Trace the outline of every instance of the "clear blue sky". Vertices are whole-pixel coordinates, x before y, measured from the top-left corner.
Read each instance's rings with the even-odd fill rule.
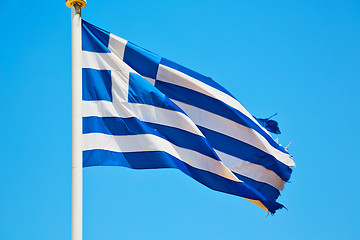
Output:
[[[289,147],[297,166],[279,201],[288,208],[268,217],[264,211],[241,198],[213,191],[203,186],[177,170],[134,170],[117,167],[95,167],[84,169],[84,240],[111,239],[165,239],[278,239],[307,240],[358,239],[360,190],[359,102],[360,76],[360,2],[356,0],[243,1],[187,0],[159,1],[101,1],[89,0],[88,5],[83,11],[83,19],[152,51],[211,77],[224,86],[255,116],[267,117],[277,112],[276,118],[283,133],[279,138],[282,145],[293,144]],[[0,0],[1,31],[0,46],[0,137],[0,240],[30,239],[43,240],[70,239],[71,199],[71,84],[70,11],[65,5],[65,1],[51,1],[43,2],[27,1],[17,2]]]

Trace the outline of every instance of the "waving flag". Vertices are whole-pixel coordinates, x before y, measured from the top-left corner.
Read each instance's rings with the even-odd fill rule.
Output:
[[[83,126],[83,166],[122,166],[135,169],[164,168],[176,168],[201,183],[215,190],[243,197],[260,207],[272,213],[283,206],[276,202],[280,192],[290,177],[294,163],[286,150],[275,142],[267,131],[229,92],[210,78],[157,55],[136,45],[82,20],[82,58],[83,100],[82,104]]]

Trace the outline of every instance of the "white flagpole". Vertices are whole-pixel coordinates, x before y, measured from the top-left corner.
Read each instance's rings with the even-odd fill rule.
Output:
[[[71,32],[72,36],[71,40],[72,50],[72,202],[71,235],[71,240],[82,240],[82,209],[83,187],[82,150],[82,114],[81,110],[82,98],[82,64],[81,53],[82,49],[81,30],[81,8],[85,7],[87,1],[83,0],[67,0],[66,5],[71,8]]]

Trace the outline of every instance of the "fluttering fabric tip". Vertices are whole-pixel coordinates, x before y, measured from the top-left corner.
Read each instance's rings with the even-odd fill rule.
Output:
[[[256,120],[267,130],[272,133],[277,134],[281,134],[281,132],[279,128],[278,123],[277,121],[269,119],[272,117],[266,118],[257,118],[255,117]]]

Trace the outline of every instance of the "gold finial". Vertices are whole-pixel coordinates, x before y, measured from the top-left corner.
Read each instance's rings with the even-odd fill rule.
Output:
[[[81,7],[79,8],[83,8],[85,7],[87,3],[86,0],[66,0],[66,6],[70,8],[74,5],[77,4]]]

